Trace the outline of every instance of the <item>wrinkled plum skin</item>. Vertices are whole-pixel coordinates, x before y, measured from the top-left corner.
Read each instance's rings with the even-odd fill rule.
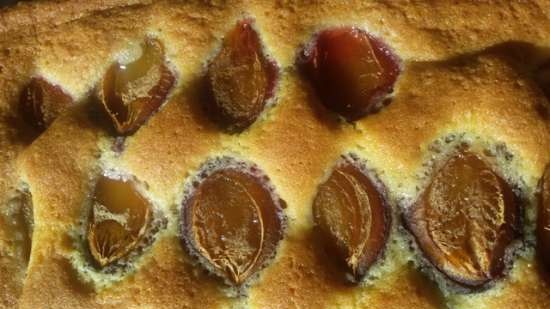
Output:
[[[435,173],[427,187],[405,215],[406,226],[413,234],[418,245],[426,258],[451,281],[465,288],[472,289],[481,289],[494,280],[504,275],[507,250],[514,240],[520,239],[521,233],[521,208],[517,198],[508,183],[491,169],[479,156],[467,151],[462,151],[450,159]]]

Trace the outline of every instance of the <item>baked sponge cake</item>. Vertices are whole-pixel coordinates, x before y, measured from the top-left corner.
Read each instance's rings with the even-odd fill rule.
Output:
[[[437,3],[320,1],[71,1],[26,2],[0,10],[0,305],[5,308],[539,308],[550,308],[550,49],[550,2],[542,1],[472,3],[443,1]]]

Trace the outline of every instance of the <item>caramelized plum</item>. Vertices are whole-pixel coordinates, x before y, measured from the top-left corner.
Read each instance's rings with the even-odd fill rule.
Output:
[[[315,41],[303,51],[298,63],[318,94],[321,102],[327,108],[337,113],[350,121],[356,120],[379,109],[391,91],[400,71],[398,58],[392,52],[382,41],[359,29],[352,27],[325,30],[319,33]]]
[[[88,226],[87,238],[90,252],[95,261],[100,267],[104,267],[125,256],[134,249],[145,233],[151,217],[151,204],[137,189],[133,180],[113,179],[102,175],[96,184]]]
[[[39,77],[34,77],[31,80],[23,90],[20,97],[19,107],[22,116],[29,124],[40,130],[44,130],[68,107],[74,102],[71,97],[63,91],[61,87],[53,85],[44,79]]]
[[[283,227],[283,217],[280,202],[273,199],[271,192],[263,185],[263,180],[252,175],[232,168],[226,168],[217,171],[206,177],[195,189],[191,196],[183,205],[183,236],[186,249],[193,255],[197,256],[203,264],[210,270],[233,285],[240,286],[251,276],[260,270],[274,254],[278,243],[282,237]]]
[[[407,225],[427,259],[448,278],[462,286],[470,288],[479,288],[494,279],[503,275],[506,250],[514,239],[520,237],[520,208],[511,187],[478,156],[468,151],[462,151],[453,157],[434,175],[426,189],[419,197],[406,216]]]
[[[268,99],[273,96],[277,72],[276,65],[263,54],[260,40],[258,35],[252,27],[250,20],[244,20],[239,22],[227,35],[224,40],[221,49],[208,65],[207,82],[210,103],[209,108],[214,117],[230,130],[240,131],[251,125],[263,110]]]
[[[540,182],[539,205],[537,225],[536,234],[537,234],[538,252],[541,259],[549,271],[550,269],[550,165],[548,165]]]
[[[133,133],[151,117],[160,107],[166,99],[175,82],[175,77],[165,62],[163,45],[155,39],[147,39],[142,48],[142,55],[135,61],[127,64],[115,63],[108,69],[101,83],[99,94],[101,105],[112,121],[117,134],[128,135]]]
[[[366,273],[369,268],[381,255],[387,239],[390,223],[390,213],[384,195],[371,179],[360,169],[350,161],[346,161],[335,168],[326,182],[321,184],[313,204],[313,213],[316,230],[324,242],[328,252],[335,254],[341,264],[345,265],[355,281],[359,281]]]

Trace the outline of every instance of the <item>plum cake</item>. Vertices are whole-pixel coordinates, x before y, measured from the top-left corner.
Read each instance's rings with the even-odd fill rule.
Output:
[[[126,0],[46,0],[22,2],[0,9],[0,303],[0,308],[247,308],[544,309],[550,307],[550,1],[448,1]]]

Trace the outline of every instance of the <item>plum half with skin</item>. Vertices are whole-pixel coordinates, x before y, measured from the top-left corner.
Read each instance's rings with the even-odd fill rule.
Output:
[[[96,183],[88,225],[87,237],[89,250],[97,265],[102,268],[122,258],[132,251],[143,237],[151,220],[151,203],[138,191],[135,181],[131,179],[117,179],[101,176]]]
[[[375,184],[355,163],[347,160],[335,167],[327,180],[320,185],[313,204],[313,213],[315,229],[322,240],[329,254],[333,255],[347,270],[353,281],[360,281],[367,271],[378,259],[382,253],[388,238],[391,217],[385,196],[379,184]]]
[[[164,56],[164,49],[161,42],[149,37],[142,46],[142,55],[132,63],[124,64],[117,62],[111,65],[101,81],[99,95],[101,106],[112,122],[114,128],[119,135],[130,135],[136,132],[163,104],[175,83],[175,76],[167,65]]]
[[[311,44],[306,47],[298,58],[298,64],[305,76],[311,83],[321,102],[326,108],[338,114],[349,121],[355,121],[370,113],[378,111],[382,106],[391,92],[400,72],[400,61],[387,45],[379,39],[360,29],[353,27],[344,27],[324,30],[320,32]]]
[[[73,104],[73,100],[71,96],[64,92],[60,86],[54,85],[40,77],[34,77],[24,88],[20,96],[19,108],[22,116],[27,123],[38,129],[43,131],[66,109]]]
[[[407,226],[414,236],[418,245],[428,260],[449,279],[460,286],[471,289],[478,289],[497,278],[503,276],[507,248],[521,236],[521,209],[509,184],[500,176],[479,156],[465,149],[452,157],[433,175],[428,185],[405,216]]]
[[[253,175],[235,168],[224,168],[215,171],[202,180],[194,189],[189,199],[185,201],[182,210],[182,230],[184,247],[192,255],[198,257],[200,262],[208,269],[231,285],[240,286],[261,269],[275,253],[277,246],[283,235],[283,225],[284,217],[281,206],[281,201],[273,198],[272,194],[264,184],[265,180]]]
[[[221,48],[208,65],[208,69],[206,79],[208,99],[208,111],[221,125],[230,131],[242,131],[253,123],[264,109],[268,100],[273,96],[278,73],[276,63],[267,58],[263,51],[259,35],[254,29],[250,18],[238,22],[232,30],[225,36]]]

